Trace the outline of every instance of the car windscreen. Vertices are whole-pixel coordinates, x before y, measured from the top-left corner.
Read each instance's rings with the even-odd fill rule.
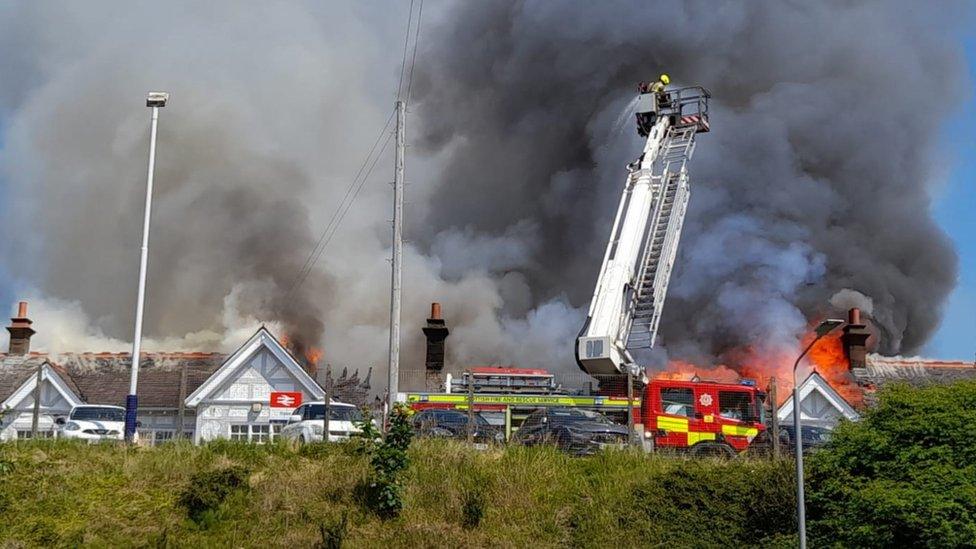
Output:
[[[116,408],[102,407],[77,407],[70,413],[70,419],[74,420],[93,421],[107,421],[120,422],[124,421],[124,410]]]
[[[359,409],[352,406],[344,406],[332,405],[330,408],[330,421],[348,421],[355,422],[362,421],[362,415]],[[323,420],[325,416],[325,404],[310,404],[306,419]]]
[[[591,410],[577,409],[554,409],[549,411],[549,415],[550,421],[557,423],[561,423],[583,421],[593,422],[610,425],[614,425],[612,421],[602,414]]]
[[[468,417],[466,413],[456,412],[443,412],[436,415],[438,422],[446,424],[455,424],[466,425],[468,421]],[[475,424],[478,425],[487,425],[488,423],[486,419],[477,413],[473,415]]]

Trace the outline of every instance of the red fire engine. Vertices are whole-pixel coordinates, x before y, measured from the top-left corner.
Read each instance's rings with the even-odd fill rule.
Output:
[[[765,395],[750,380],[737,384],[659,379],[648,383],[642,405],[641,415],[645,429],[645,439],[653,441],[655,448],[666,449],[686,450],[696,455],[730,455],[745,450],[765,428],[763,402]]]

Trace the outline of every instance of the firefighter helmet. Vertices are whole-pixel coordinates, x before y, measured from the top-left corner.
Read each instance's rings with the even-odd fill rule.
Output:
[[[661,74],[659,79],[662,83],[666,85],[670,83],[670,79],[668,75],[666,74]]]

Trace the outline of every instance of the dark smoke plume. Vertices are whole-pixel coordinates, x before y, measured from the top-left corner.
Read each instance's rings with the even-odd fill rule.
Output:
[[[626,109],[636,82],[668,70],[676,84],[702,84],[714,91],[713,133],[702,136],[693,164],[691,207],[662,325],[663,340],[671,355],[712,361],[742,344],[792,345],[809,320],[828,307],[870,302],[885,352],[912,352],[930,336],[955,277],[955,257],[928,212],[935,132],[962,95],[962,55],[950,37],[960,8],[905,2],[543,2],[427,2],[407,127],[408,142],[401,372],[423,368],[422,325],[431,301],[441,301],[452,332],[447,344],[449,369],[491,363],[575,370],[572,356],[628,163],[641,147]],[[172,0],[163,11],[132,3],[21,3],[4,12],[0,25],[0,205],[5,231],[0,243],[0,286],[32,299],[36,349],[67,351],[126,350],[131,333],[145,175],[148,116],[141,99],[149,89],[167,88],[173,100],[162,112],[145,333],[156,349],[236,348],[261,322],[275,325],[302,342],[324,346],[324,362],[357,368],[387,363],[391,157],[388,150],[298,295],[286,302],[287,291],[393,106],[409,4],[303,2],[247,4]]]
[[[961,99],[965,70],[960,47],[949,38],[963,9],[952,2],[935,9],[913,2],[652,2],[636,1],[578,2],[462,2],[428,38],[416,89],[424,125],[423,143],[429,151],[450,151],[433,203],[430,234],[451,227],[498,235],[519,224],[538,227],[532,264],[521,270],[537,303],[565,291],[575,307],[587,307],[625,172],[623,167],[640,148],[629,119],[621,135],[614,124],[638,82],[666,71],[677,85],[701,84],[713,90],[712,133],[702,136],[692,166],[692,195],[679,258],[662,322],[662,338],[671,355],[706,362],[743,346],[770,348],[794,345],[811,320],[830,311],[829,299],[842,290],[858,291],[873,301],[873,320],[880,332],[880,352],[916,352],[938,326],[943,305],[956,280],[957,256],[930,214],[930,190],[936,183],[934,142],[940,125]]]

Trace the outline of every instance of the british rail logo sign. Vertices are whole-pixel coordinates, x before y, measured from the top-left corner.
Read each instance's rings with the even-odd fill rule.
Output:
[[[302,403],[302,392],[271,392],[270,397],[270,408],[294,408],[298,406]]]

